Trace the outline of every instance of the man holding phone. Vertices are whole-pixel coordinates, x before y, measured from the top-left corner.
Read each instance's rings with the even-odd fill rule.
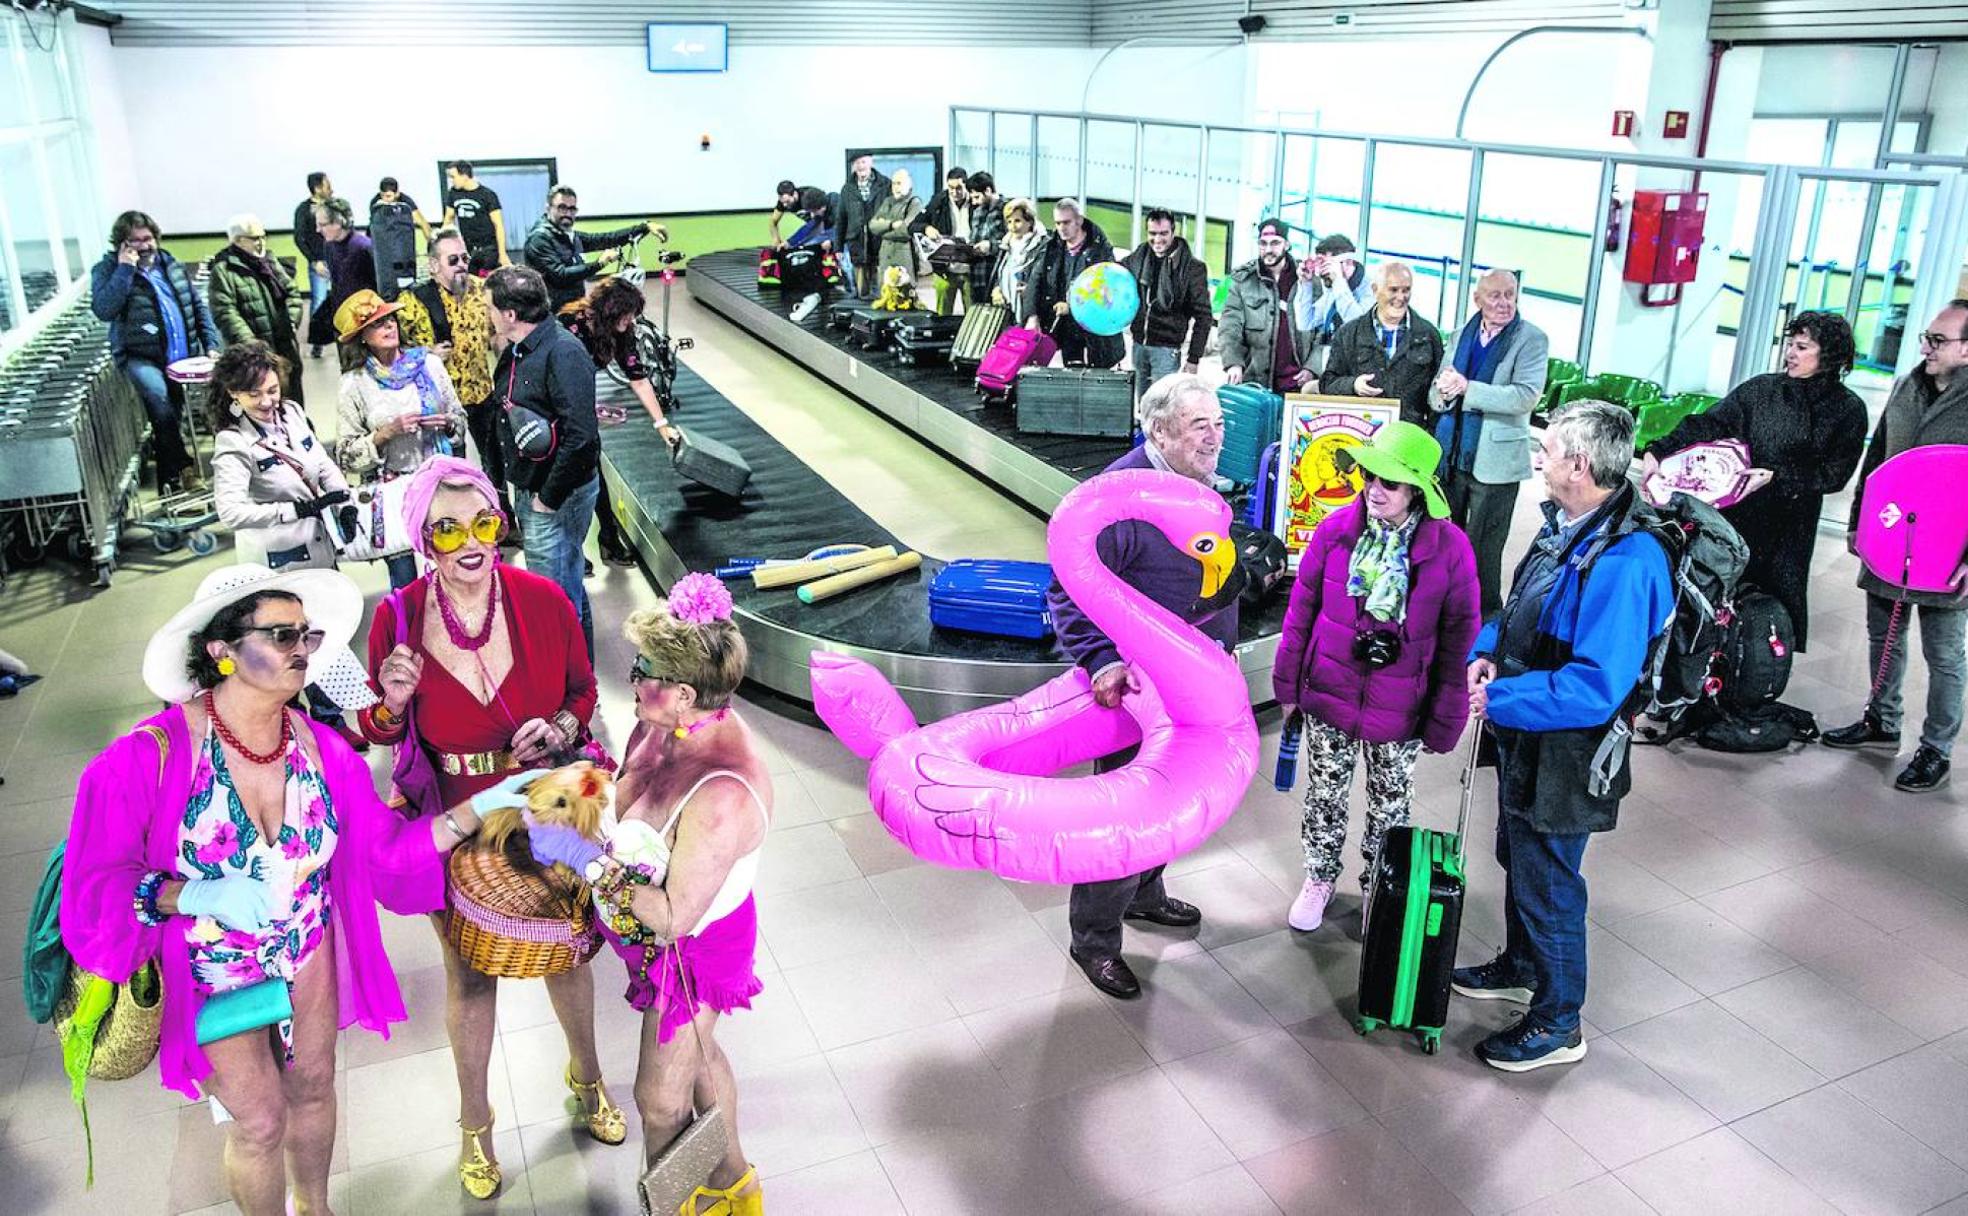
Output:
[[[1312,257],[1299,265],[1299,276],[1304,287],[1293,296],[1294,316],[1299,329],[1312,335],[1315,344],[1314,367],[1321,370],[1336,329],[1368,311],[1374,304],[1373,287],[1353,241],[1341,234],[1330,234],[1317,242]]]
[[[217,325],[184,266],[160,247],[161,230],[151,216],[133,209],[117,216],[109,237],[111,248],[91,270],[91,307],[97,317],[109,324],[109,341],[114,361],[134,386],[152,423],[152,452],[160,495],[203,484],[182,432],[182,394],[166,379],[165,368],[193,356],[216,356],[223,344]]]

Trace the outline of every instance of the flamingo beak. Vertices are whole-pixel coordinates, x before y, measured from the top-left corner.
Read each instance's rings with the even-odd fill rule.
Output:
[[[1236,547],[1227,536],[1221,534],[1203,533],[1192,539],[1187,551],[1203,566],[1201,597],[1207,599],[1216,595],[1229,581],[1236,568],[1237,552]]]

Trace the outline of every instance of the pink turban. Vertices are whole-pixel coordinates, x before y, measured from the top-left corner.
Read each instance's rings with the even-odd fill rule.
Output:
[[[468,483],[481,493],[492,509],[497,510],[499,501],[496,489],[485,473],[475,463],[454,457],[441,455],[430,458],[412,475],[403,500],[404,523],[416,550],[427,557],[431,555],[425,527],[431,502],[443,482]]]

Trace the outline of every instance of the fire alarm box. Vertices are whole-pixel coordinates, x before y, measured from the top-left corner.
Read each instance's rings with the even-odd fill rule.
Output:
[[[1642,286],[1641,304],[1651,307],[1666,307],[1680,302],[1682,285],[1695,280],[1704,232],[1708,194],[1699,192],[1643,190],[1636,192],[1631,207],[1630,230],[1622,279]],[[1657,298],[1650,289],[1657,287],[1672,287],[1672,295]]]

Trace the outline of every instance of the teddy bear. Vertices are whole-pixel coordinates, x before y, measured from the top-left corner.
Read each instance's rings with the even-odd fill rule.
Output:
[[[881,292],[871,306],[874,310],[891,311],[902,311],[914,308],[916,304],[911,287],[902,268],[897,266],[890,266],[883,274]]]

